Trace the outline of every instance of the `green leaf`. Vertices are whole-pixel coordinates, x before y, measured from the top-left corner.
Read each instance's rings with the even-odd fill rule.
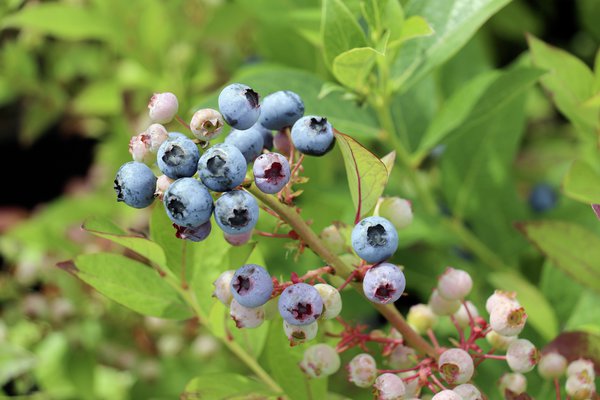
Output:
[[[388,170],[381,160],[351,137],[340,132],[336,131],[335,133],[338,145],[343,157],[352,198],[354,204],[356,208],[356,223],[376,205],[378,199],[381,195],[387,183],[388,175]]]
[[[566,195],[574,199],[587,203],[600,203],[600,175],[587,164],[580,160],[578,160],[573,163],[566,176],[565,176],[563,188]]]
[[[530,222],[518,224],[519,230],[547,257],[551,260],[554,265],[562,270],[574,280],[600,293],[600,266],[598,262],[600,258],[600,238],[594,233],[582,227],[571,223],[556,221],[544,221],[542,222]]]
[[[508,272],[495,272],[488,275],[488,280],[493,286],[506,291],[516,291],[518,299],[528,313],[528,321],[541,335],[546,340],[551,340],[559,333],[558,322],[555,312],[552,307],[540,290],[535,286],[516,273]]]
[[[434,32],[431,36],[418,38],[405,43],[392,67],[392,80],[394,89],[406,90],[434,68],[442,64],[464,46],[484,22],[504,6],[511,0],[480,0],[476,2],[469,0],[411,0],[405,8],[406,16],[420,16],[426,20]]]
[[[595,78],[592,72],[582,61],[565,51],[548,45],[529,34],[528,41],[534,65],[550,71],[540,79],[545,89],[552,93],[552,98],[559,110],[581,131],[590,135],[596,135],[595,129],[598,125],[598,107],[582,107],[582,104],[595,94],[594,89]]]
[[[43,3],[23,8],[22,10],[6,17],[2,23],[3,28],[9,27],[30,29],[66,40],[81,40],[88,39],[111,40],[116,39],[117,35],[115,24],[109,19],[91,9],[66,4],[52,3]]]
[[[145,238],[140,236],[128,235],[120,228],[107,219],[97,218],[91,218],[86,220],[82,227],[87,231],[97,236],[107,239],[127,248],[137,253],[162,267],[167,266],[165,254],[160,245]]]
[[[175,236],[175,232],[172,221],[167,217],[163,204],[156,204],[153,208],[150,220],[150,238],[161,247],[164,253],[166,266],[178,276],[181,274],[181,269],[185,259],[185,264],[189,265],[193,265],[192,261],[194,254],[194,246],[187,246],[186,241],[179,239]],[[191,271],[187,271],[187,279],[191,275]],[[186,245],[186,252],[182,251]]]
[[[409,40],[432,35],[434,31],[424,18],[420,16],[412,16],[403,22],[402,28],[398,37],[394,40],[390,39],[389,48],[394,48],[401,45],[405,42]]]
[[[470,81],[462,88],[458,90],[449,98],[435,117],[420,142],[418,150],[414,157],[414,162],[418,165],[432,149],[443,140],[448,139],[452,133],[456,133],[458,128],[466,130],[484,120],[492,118],[495,114],[503,110],[503,106],[520,96],[537,81],[543,72],[537,68],[517,67],[505,72],[491,71],[482,73]]]
[[[363,47],[353,49],[339,54],[334,60],[332,70],[334,75],[338,81],[347,87],[361,93],[368,93],[368,86],[367,77],[368,77],[379,53],[374,49],[370,47]]]
[[[180,400],[212,399],[223,399],[246,398],[250,395],[259,396],[264,396],[272,394],[262,383],[241,375],[230,373],[213,373],[200,376],[193,379],[186,385],[185,390],[180,396]]]
[[[386,167],[388,178],[388,180],[392,172],[396,157],[396,152],[392,151],[381,158],[380,160],[384,165]]]
[[[572,280],[570,276],[566,274],[560,269],[555,267],[550,261],[545,261],[540,279],[539,287],[552,306],[557,317],[560,322],[560,329],[564,330],[565,322],[569,320],[578,301],[585,289],[579,284]]]
[[[592,333],[600,334],[600,310],[597,306],[600,302],[600,294],[587,290],[582,292],[576,305],[572,308],[565,326],[565,330],[580,330]]]
[[[372,40],[378,40],[377,35],[383,32],[388,32],[390,41],[398,39],[401,36],[404,25],[404,12],[401,5],[398,0],[366,0],[361,3],[362,13],[368,25]]]
[[[27,373],[29,371],[33,369],[36,364],[36,357],[28,351],[3,340],[0,344],[0,385],[3,386],[9,381]]]
[[[324,0],[322,8],[322,23],[321,30],[323,45],[323,49],[325,60],[328,66],[331,66],[335,57],[342,53],[357,47],[365,47],[367,44],[362,29],[355,18],[346,6],[342,0]]]
[[[172,319],[183,319],[190,318],[193,314],[174,289],[154,270],[148,266],[118,254],[101,253],[81,255],[75,259],[75,265],[62,265],[66,269],[107,297],[141,314]]]

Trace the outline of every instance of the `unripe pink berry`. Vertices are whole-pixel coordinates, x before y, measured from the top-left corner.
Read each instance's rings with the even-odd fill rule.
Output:
[[[398,230],[405,228],[411,224],[413,220],[413,215],[411,203],[407,200],[397,197],[385,197],[379,199],[376,207],[375,214],[376,215],[383,217],[390,221],[394,226]]]
[[[424,304],[417,304],[410,307],[407,316],[407,321],[410,326],[416,331],[420,334],[425,334],[429,328],[430,329],[434,326],[437,321],[437,316],[433,312],[429,306]]]
[[[291,140],[287,132],[283,131],[279,131],[274,135],[273,142],[274,146],[277,151],[282,154],[286,156],[290,155],[291,147]]]
[[[489,315],[494,309],[498,308],[502,305],[508,304],[514,307],[520,307],[519,303],[516,299],[516,292],[512,292],[497,290],[486,300],[486,309]]]
[[[569,363],[567,367],[566,372],[568,376],[576,375],[580,377],[580,379],[594,381],[595,375],[594,365],[592,361],[586,359],[580,358]]]
[[[168,137],[168,133],[166,129],[163,125],[155,123],[150,125],[144,133],[147,137],[149,144],[149,149],[151,153],[156,154],[158,150],[164,141],[166,141]]]
[[[443,390],[435,394],[432,398],[432,400],[462,400],[462,397],[458,394],[456,393],[452,390]]]
[[[335,254],[340,254],[346,251],[346,242],[339,230],[337,226],[333,225],[329,225],[322,230],[320,234],[320,237],[324,245]]]
[[[318,323],[319,322],[315,321],[307,325],[299,326],[290,324],[283,320],[284,331],[288,339],[292,345],[300,344],[313,339],[316,337],[318,330]]]
[[[252,235],[252,231],[249,231],[244,233],[238,234],[232,234],[224,233],[224,237],[225,239],[230,245],[235,246],[241,246],[247,243],[251,239]]]
[[[504,336],[492,330],[486,334],[486,339],[491,346],[496,349],[501,350],[506,350],[510,344],[519,338],[516,336]]]
[[[394,374],[390,373],[385,373],[377,377],[374,385],[375,393],[377,400],[403,400],[406,390],[405,384],[400,377]]]
[[[151,153],[150,150],[149,137],[144,133],[140,134],[132,137],[129,142],[129,153],[131,154],[134,161],[141,162],[147,165],[151,165],[155,160],[155,154]]]
[[[565,388],[568,396],[573,400],[587,400],[592,398],[592,396],[596,391],[596,389],[594,381],[584,380],[580,379],[578,375],[569,375],[566,381]]]
[[[315,284],[313,287],[318,291],[323,301],[323,312],[320,318],[327,319],[332,319],[336,317],[340,314],[342,307],[342,300],[338,290],[334,287],[328,284]]]
[[[245,307],[240,304],[233,298],[230,304],[230,315],[238,328],[254,328],[260,326],[263,322],[265,317],[263,306],[252,308]]]
[[[465,271],[448,267],[444,273],[439,278],[437,288],[440,296],[447,300],[461,300],[468,295],[472,288],[473,283],[469,274]]]
[[[520,394],[525,392],[527,388],[527,379],[523,374],[519,373],[506,373],[499,379],[499,387],[503,396],[507,389],[516,394]]]
[[[377,376],[377,368],[375,359],[370,355],[366,353],[362,353],[355,356],[350,362],[347,367],[349,374],[349,381],[354,383],[358,387],[366,388],[372,386]]]
[[[159,176],[157,180],[155,194],[161,201],[163,198],[163,194],[174,181],[174,179],[170,178],[167,176],[163,174],[163,175]]]
[[[506,336],[517,336],[523,329],[527,319],[527,315],[523,307],[519,307],[511,304],[505,304],[493,309],[490,315],[490,327],[499,334]]]
[[[403,345],[398,345],[393,349],[388,358],[387,363],[391,368],[396,369],[406,369],[411,367],[415,365],[417,360],[416,356],[416,352],[413,348]]]
[[[539,359],[539,353],[535,346],[528,340],[524,339],[517,339],[509,345],[507,350],[506,359],[509,366],[514,372],[523,373],[531,371],[537,363]]]
[[[474,366],[472,357],[465,351],[457,348],[453,348],[442,353],[438,361],[439,369],[440,372],[448,383],[453,384],[459,384],[468,382],[472,378],[474,371]]]
[[[463,328],[470,326],[471,317],[474,319],[479,316],[479,314],[477,309],[471,301],[466,301],[462,303],[458,311],[453,314],[453,316],[460,327]],[[466,311],[468,307],[468,312]]]
[[[304,353],[303,359],[299,364],[304,373],[313,378],[325,377],[334,374],[340,367],[341,363],[339,355],[334,348],[326,344],[317,344],[308,348]]]
[[[168,92],[156,93],[152,96],[148,105],[150,119],[156,123],[165,124],[171,121],[177,113],[178,109],[178,101],[176,96],[172,93]]]
[[[218,136],[222,131],[224,124],[224,120],[221,114],[216,110],[208,108],[204,109],[200,109],[193,114],[190,124],[190,129],[195,137],[200,140],[209,141]]]
[[[217,279],[213,283],[215,288],[213,292],[213,297],[216,297],[222,303],[226,306],[229,306],[233,298],[231,291],[230,284],[236,270],[228,270],[221,273]]]
[[[556,352],[548,352],[550,353],[543,354],[540,358],[537,369],[539,374],[546,379],[550,379],[557,378],[561,376],[565,373],[567,366],[567,361],[565,357],[560,354]]]
[[[439,295],[437,288],[432,293],[429,302],[429,306],[434,313],[439,316],[448,316],[454,314],[459,309],[461,304],[459,300],[447,300]]]
[[[483,400],[483,397],[480,391],[473,385],[468,383],[466,384],[462,384],[455,387],[453,391],[461,396],[463,400]]]

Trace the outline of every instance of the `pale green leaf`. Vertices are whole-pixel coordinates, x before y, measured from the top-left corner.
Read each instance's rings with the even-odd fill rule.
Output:
[[[400,34],[397,38],[389,43],[389,48],[394,48],[401,45],[405,42],[409,40],[421,37],[429,36],[435,33],[432,28],[423,17],[419,16],[412,16],[404,21]]]
[[[272,394],[262,383],[248,377],[231,373],[212,373],[200,376],[193,379],[187,384],[184,391],[179,398],[182,400],[210,399],[223,399],[246,398],[251,395],[260,396],[255,398],[265,398],[261,396]]]
[[[396,153],[397,152],[393,151],[384,156],[380,159],[381,161],[385,166],[387,170],[388,177],[388,179],[391,174],[395,161],[396,157]]]
[[[600,203],[600,174],[593,169],[587,164],[580,160],[578,160],[573,163],[566,176],[565,176],[563,188],[566,195],[577,200],[587,203]]]
[[[82,90],[73,100],[72,106],[75,113],[83,115],[106,116],[120,113],[123,109],[122,93],[118,83],[112,80],[102,81],[93,82]]]
[[[321,32],[323,44],[323,50],[326,63],[331,66],[335,57],[344,52],[357,47],[365,47],[367,44],[362,29],[355,18],[342,0],[324,0],[322,8],[322,21]]]
[[[355,90],[360,93],[364,93],[368,92],[368,85],[367,78],[375,62],[378,55],[377,51],[370,47],[363,47],[353,49],[340,54],[334,59],[332,69],[334,75],[338,81],[347,87]]]

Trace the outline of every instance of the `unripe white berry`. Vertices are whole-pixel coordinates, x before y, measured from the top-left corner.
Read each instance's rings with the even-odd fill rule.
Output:
[[[318,330],[318,323],[319,322],[315,321],[307,325],[300,326],[288,324],[288,322],[284,320],[283,323],[284,331],[288,339],[292,345],[303,343],[303,342],[314,339],[316,337]]]
[[[411,367],[416,364],[416,352],[413,348],[403,345],[398,345],[393,349],[388,358],[387,363],[391,368],[396,369],[406,369]]]
[[[168,139],[168,133],[166,129],[163,125],[159,124],[151,124],[144,133],[148,139],[149,149],[151,153],[156,154],[162,143]]]
[[[525,312],[524,308],[508,304],[505,304],[493,309],[490,315],[490,328],[500,334],[506,336],[516,336],[523,330],[528,316]]]
[[[407,200],[397,197],[385,197],[379,199],[376,207],[375,214],[389,220],[394,226],[398,230],[408,227],[413,222],[413,215],[411,203]]]
[[[140,162],[150,166],[154,163],[156,159],[155,154],[150,151],[149,137],[144,133],[140,134],[132,137],[129,142],[129,153],[131,154],[134,161]]]
[[[462,400],[462,397],[458,394],[452,390],[443,390],[435,394],[432,398],[432,400]]]
[[[339,230],[337,226],[331,225],[324,228],[320,233],[320,237],[326,247],[334,253],[339,254],[346,252],[346,242]]]
[[[150,119],[155,123],[164,124],[169,122],[176,116],[178,109],[178,101],[176,96],[172,93],[168,92],[156,93],[152,96],[148,105]]]
[[[156,185],[155,196],[157,196],[161,201],[163,198],[163,194],[174,181],[174,179],[170,178],[163,174],[158,177]]]
[[[539,353],[535,346],[528,340],[524,339],[517,339],[509,345],[507,350],[506,359],[509,366],[514,372],[523,373],[531,371],[537,363],[539,359]]]
[[[468,383],[466,384],[462,384],[455,387],[453,391],[461,396],[463,400],[483,400],[483,397],[480,391],[473,385]]]
[[[468,295],[472,288],[473,282],[469,274],[465,271],[448,267],[444,273],[439,278],[437,287],[439,295],[448,300],[461,300]]]
[[[235,270],[228,270],[221,273],[217,279],[213,283],[215,288],[213,292],[213,297],[216,297],[222,303],[226,306],[229,306],[233,298],[230,285],[231,285],[231,281],[235,273]]]
[[[258,307],[254,308],[249,308],[245,307],[240,304],[234,299],[232,299],[230,305],[230,315],[238,328],[254,328],[259,326],[263,323],[265,314],[263,306]]]
[[[349,381],[354,383],[358,387],[366,388],[372,386],[377,376],[377,368],[375,359],[370,355],[366,353],[362,353],[355,356],[350,362],[347,367],[349,374]]]
[[[405,385],[405,398],[408,399],[416,397],[420,394],[421,388],[418,378],[414,378],[409,380],[406,379],[415,375],[415,371],[406,371],[398,374],[402,379]]]
[[[537,369],[539,374],[546,379],[550,379],[557,378],[561,376],[565,373],[567,366],[567,361],[565,357],[560,354],[556,352],[551,352],[549,353],[543,354],[540,358]]]
[[[461,304],[459,300],[447,300],[439,295],[437,288],[432,293],[429,302],[429,306],[434,313],[439,316],[448,316],[454,314],[459,309]]]
[[[595,378],[595,374],[594,365],[592,361],[586,359],[580,358],[568,364],[566,372],[568,376],[576,375],[580,377],[580,379],[588,379],[592,382]]]
[[[586,400],[591,399],[592,395],[595,393],[596,389],[594,381],[588,381],[580,379],[578,375],[569,375],[566,381],[565,388],[567,393],[571,398],[573,400]]]
[[[313,378],[325,377],[334,374],[340,368],[341,362],[339,355],[334,348],[326,344],[317,344],[308,348],[304,353],[303,359],[299,364],[304,373]]]
[[[209,141],[218,136],[222,131],[224,124],[224,119],[219,111],[208,108],[206,109],[200,109],[193,114],[190,124],[190,129],[195,137],[200,140]]]
[[[377,377],[374,385],[375,393],[377,400],[403,400],[406,390],[405,384],[400,377],[394,374],[390,373],[385,373]]]
[[[323,301],[323,312],[320,318],[327,319],[332,319],[336,317],[340,314],[342,307],[342,300],[340,294],[336,288],[328,284],[317,284],[313,286],[319,293]]]
[[[499,387],[503,396],[506,389],[507,389],[516,394],[520,394],[525,392],[527,388],[527,379],[523,374],[519,373],[506,373],[500,378],[499,383]]]
[[[207,358],[217,354],[220,348],[220,342],[211,335],[207,334],[203,334],[198,336],[192,343],[190,349],[193,354],[201,358]]]
[[[249,231],[244,233],[238,234],[229,234],[224,232],[223,234],[225,239],[230,245],[235,246],[241,246],[245,244],[251,239],[252,235],[252,231]]]
[[[416,331],[420,334],[425,334],[429,328],[430,329],[434,326],[437,321],[437,316],[433,312],[429,306],[425,304],[417,304],[410,307],[407,316],[407,321],[410,326]]]
[[[504,336],[492,330],[486,334],[486,339],[491,346],[496,349],[501,350],[506,350],[510,344],[519,338],[516,336]]]
[[[453,314],[453,316],[460,327],[463,328],[470,326],[471,317],[474,319],[479,316],[479,314],[477,309],[471,301],[467,301],[462,303],[458,311]],[[468,307],[468,312],[466,311]]]
[[[157,342],[157,347],[160,354],[164,356],[172,357],[178,354],[182,349],[184,344],[181,336],[173,334],[168,334],[161,336]]]
[[[486,300],[486,309],[489,315],[493,310],[503,305],[507,304],[517,308],[521,306],[516,299],[516,292],[512,292],[497,290]]]
[[[474,371],[474,366],[472,357],[465,351],[461,349],[455,348],[454,349],[450,349],[441,354],[438,363],[440,372],[448,383],[453,384],[459,384],[468,382],[472,378]]]

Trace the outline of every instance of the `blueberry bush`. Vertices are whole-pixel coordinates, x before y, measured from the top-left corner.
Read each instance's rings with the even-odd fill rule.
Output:
[[[55,150],[7,162],[9,179],[0,223],[0,394],[9,398],[54,399],[458,399],[598,399],[596,374],[600,372],[600,50],[600,7],[595,0],[569,2],[525,0],[234,0],[135,0],[36,1],[10,0],[0,5],[0,105],[11,140],[28,150],[53,138],[76,136],[88,139],[94,150],[83,178],[70,177],[59,196],[27,209],[11,198],[11,192],[32,192],[83,149],[60,143]],[[33,177],[28,167],[48,164]]]

